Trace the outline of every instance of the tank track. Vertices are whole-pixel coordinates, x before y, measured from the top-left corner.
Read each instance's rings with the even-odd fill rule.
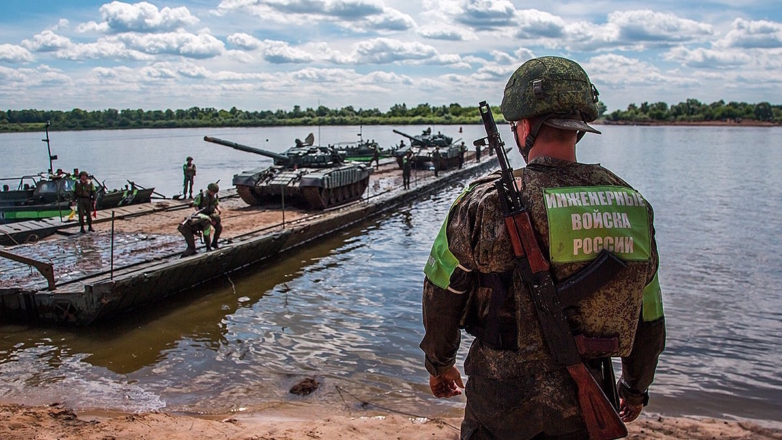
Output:
[[[236,185],[236,189],[238,194],[243,201],[249,205],[254,206],[258,206],[262,204],[262,199],[255,194],[253,190],[254,188],[250,186],[240,185]]]
[[[351,202],[360,199],[368,186],[369,182],[369,175],[365,178],[349,185],[329,189],[316,187],[310,187],[302,188],[302,194],[309,205],[311,209],[316,209],[321,210]]]

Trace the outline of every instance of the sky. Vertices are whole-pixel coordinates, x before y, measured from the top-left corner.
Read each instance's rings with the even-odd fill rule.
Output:
[[[522,62],[538,56],[563,56],[582,64],[610,112],[643,102],[675,104],[692,98],[708,104],[719,100],[782,105],[782,0],[533,1],[481,0],[154,0],[143,2],[76,0],[5,0],[0,18],[0,109],[70,110],[139,109],[154,110],[206,107],[252,111],[319,107],[389,110],[393,105],[476,106],[482,99],[499,106],[507,79]]]

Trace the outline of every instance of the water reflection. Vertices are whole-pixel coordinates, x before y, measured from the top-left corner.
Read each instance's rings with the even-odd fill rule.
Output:
[[[423,332],[420,315],[421,272],[432,241],[460,187],[454,187],[295,253],[257,273],[255,269],[226,277],[114,322],[87,329],[48,329],[0,326],[0,399],[45,403],[64,399],[73,406],[138,410],[159,408],[224,412],[241,407],[256,409],[277,405],[324,404],[332,407],[355,404],[337,390],[341,389],[372,403],[426,415],[459,414],[464,400],[444,401],[431,398],[418,344]],[[603,137],[587,137],[579,146],[579,157],[586,162],[602,162],[644,193],[654,205],[669,337],[647,410],[671,415],[734,416],[782,421],[782,406],[777,397],[782,389],[778,363],[782,353],[781,319],[782,245],[780,236],[782,203],[781,131],[622,127],[608,126]],[[305,400],[288,396],[287,389],[303,377],[316,375],[322,388]],[[742,161],[732,160],[736,145],[743,146]],[[464,342],[458,362],[461,366],[469,341]]]

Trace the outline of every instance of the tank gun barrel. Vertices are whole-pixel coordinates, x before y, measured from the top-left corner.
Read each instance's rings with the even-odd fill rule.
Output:
[[[411,140],[411,141],[420,142],[420,140],[419,140],[414,137],[402,132],[395,129],[392,129],[393,132],[403,136]]]
[[[215,143],[236,149],[242,151],[265,156],[274,159],[276,165],[281,165],[289,164],[290,160],[288,156],[252,147],[234,142],[208,136],[204,136],[204,141]]]

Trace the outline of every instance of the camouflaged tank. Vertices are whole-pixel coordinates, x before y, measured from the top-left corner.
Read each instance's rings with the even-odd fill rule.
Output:
[[[336,148],[341,155],[344,154],[346,160],[350,161],[365,162],[369,162],[373,160],[375,152],[377,149],[379,159],[389,157],[389,153],[374,140],[365,140],[360,137],[358,142],[353,142],[337,143]]]
[[[311,209],[325,209],[360,199],[367,187],[372,169],[363,164],[344,162],[344,156],[331,147],[313,146],[314,137],[311,133],[304,141],[296,140],[296,145],[282,153],[276,153],[216,138],[205,136],[203,140],[248,152],[272,158],[274,162],[272,166],[242,172],[234,176],[233,183],[243,201],[251,205],[281,204],[283,195],[286,203],[305,205]]]
[[[423,130],[422,135],[412,136],[397,130],[393,128],[393,132],[403,136],[410,140],[410,146],[395,149],[393,153],[400,168],[402,168],[403,158],[406,154],[411,153],[411,161],[413,169],[428,170],[434,170],[434,164],[433,157],[435,150],[440,153],[439,170],[444,170],[459,166],[460,161],[463,151],[461,145],[458,145],[458,139],[455,143],[452,137],[446,136],[439,132],[433,136],[430,128]]]

